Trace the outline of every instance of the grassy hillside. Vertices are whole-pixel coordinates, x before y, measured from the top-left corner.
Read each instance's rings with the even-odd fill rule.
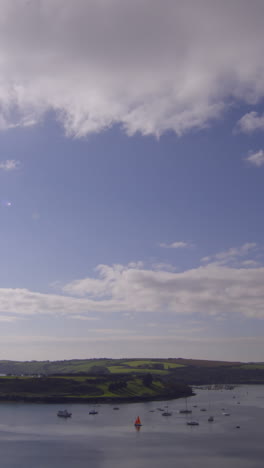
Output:
[[[165,375],[178,370],[184,367],[196,367],[200,368],[233,367],[242,365],[236,362],[231,363],[229,362],[183,359],[177,359],[92,359],[56,361],[30,361],[24,362],[0,360],[0,374],[25,375],[34,375],[39,374],[43,375],[62,374],[82,374],[92,373],[96,374],[107,373],[141,373],[150,372],[157,374]]]
[[[191,394],[190,385],[259,383],[264,385],[264,363],[248,363],[194,360],[188,359],[101,359],[79,360],[63,361],[32,361],[28,362],[8,361],[0,361],[0,374],[8,375],[0,378],[0,400],[47,401],[51,402],[72,401],[141,401],[145,399],[173,398]]]
[[[0,373],[5,374],[20,375],[25,374],[30,375],[43,374],[47,375],[56,374],[69,374],[92,373],[98,374],[105,373],[143,373],[151,371],[156,374],[166,374],[171,370],[183,366],[183,364],[174,362],[167,360],[137,359],[139,360],[127,359],[123,360],[103,359],[77,360],[57,361],[30,361],[26,362],[12,361],[0,361]]]
[[[138,401],[154,399],[174,398],[183,396],[187,396],[192,394],[191,388],[183,384],[174,383],[153,377],[149,374],[138,376],[132,374],[123,376],[108,374],[110,375],[92,376],[57,376],[35,377],[24,376],[22,377],[0,377],[0,401],[15,401],[48,402],[83,402],[116,401]]]

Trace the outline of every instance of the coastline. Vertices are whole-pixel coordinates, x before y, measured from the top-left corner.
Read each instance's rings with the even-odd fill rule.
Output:
[[[109,404],[136,403],[156,401],[166,401],[174,399],[185,398],[196,395],[192,390],[185,394],[174,392],[176,393],[158,395],[154,396],[138,396],[110,397],[87,397],[73,396],[73,395],[65,397],[59,396],[37,396],[15,395],[0,395],[0,404],[3,402],[31,403],[37,403],[72,404],[76,403],[77,404],[83,403],[88,404]]]

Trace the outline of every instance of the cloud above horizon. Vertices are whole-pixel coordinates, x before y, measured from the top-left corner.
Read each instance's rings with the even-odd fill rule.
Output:
[[[0,7],[0,58],[1,64],[0,87],[0,129],[4,130],[18,126],[28,127],[39,122],[48,111],[54,111],[68,136],[83,137],[93,132],[99,132],[115,124],[120,124],[129,136],[137,132],[159,136],[168,130],[173,130],[179,136],[190,130],[204,128],[224,114],[236,100],[252,104],[256,103],[264,96],[263,27],[264,3],[258,0],[249,3],[242,0],[233,0],[229,2],[202,0],[188,0],[184,2],[150,0],[127,2],[120,0],[79,0],[75,2],[68,0],[37,0],[30,2],[23,0],[2,0]]]
[[[61,294],[45,294],[31,291],[27,289],[0,288],[0,316],[7,321],[8,317],[17,318],[29,317],[40,315],[70,317],[82,320],[86,317],[103,313],[153,313],[158,312],[201,317],[212,316],[219,317],[242,316],[246,318],[253,318],[264,319],[263,303],[264,299],[264,266],[258,266],[253,259],[243,259],[255,245],[249,243],[239,248],[216,254],[208,264],[180,272],[170,271],[160,268],[146,268],[141,262],[124,265],[99,265],[96,269],[97,277],[88,277],[71,282],[61,287]],[[242,262],[237,266],[231,266],[224,263],[236,257],[242,257]]]

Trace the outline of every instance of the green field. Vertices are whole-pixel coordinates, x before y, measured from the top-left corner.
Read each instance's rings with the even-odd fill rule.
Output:
[[[115,366],[109,366],[108,368],[111,373],[120,374],[138,373],[145,374],[147,373],[164,375],[169,373],[165,370],[160,370],[147,368],[143,368]]]
[[[176,397],[191,394],[191,389],[186,385],[168,383],[162,380],[160,376],[125,374],[127,375],[109,374],[95,377],[87,376],[57,376],[35,377],[29,376],[13,377],[9,376],[0,378],[0,401],[61,402],[72,402],[83,401],[87,402],[102,401],[113,401],[118,400],[133,401],[133,399],[148,399]]]
[[[240,369],[255,370],[260,369],[264,369],[264,364],[259,364],[255,363],[257,364],[244,364],[238,367],[233,367],[237,369],[239,368]]]
[[[176,363],[166,361],[148,360],[128,360],[122,362],[122,365],[126,365],[130,367],[137,368],[140,366],[152,366],[156,364],[162,364],[164,367],[164,369],[171,369],[179,367],[183,367],[185,365]]]
[[[84,374],[118,373],[126,373],[135,372],[139,373],[150,372],[154,374],[165,374],[176,369],[184,366],[184,363],[178,363],[170,360],[144,359],[124,359],[120,360],[108,359],[90,359],[79,360],[60,361],[30,361],[26,362],[12,361],[0,361],[0,373],[15,375],[35,375]]]

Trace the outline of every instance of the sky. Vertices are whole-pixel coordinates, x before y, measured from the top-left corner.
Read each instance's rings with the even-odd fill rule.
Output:
[[[29,360],[55,360],[79,358],[177,357],[223,360],[264,361],[264,139],[264,97],[263,30],[264,2],[260,0],[132,0],[0,0],[0,359]]]

